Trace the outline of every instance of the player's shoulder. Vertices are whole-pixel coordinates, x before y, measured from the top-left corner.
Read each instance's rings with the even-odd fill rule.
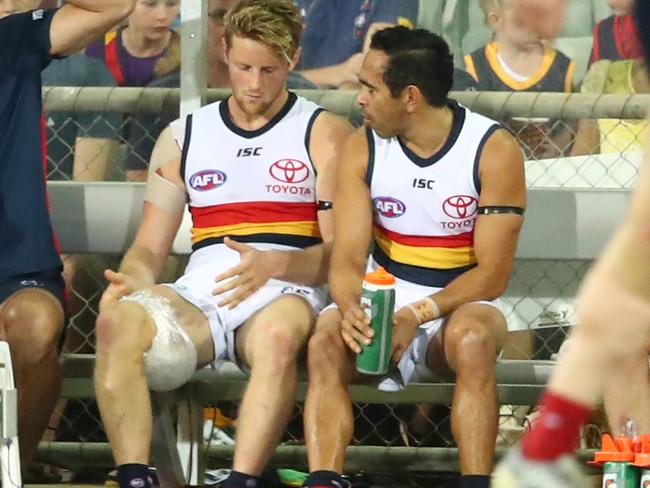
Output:
[[[523,153],[522,149],[514,135],[507,129],[500,125],[496,125],[491,132],[488,133],[481,155],[481,160],[487,159],[492,160],[498,160],[504,162],[514,161],[519,162],[523,160]]]
[[[325,110],[321,110],[316,116],[313,122],[312,132],[313,136],[331,138],[344,139],[352,133],[354,129],[349,121],[345,118],[341,116]]]

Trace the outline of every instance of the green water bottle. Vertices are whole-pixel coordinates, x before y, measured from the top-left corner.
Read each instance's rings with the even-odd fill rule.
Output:
[[[634,422],[628,422],[624,429],[625,434],[623,434],[613,437],[609,434],[604,434],[602,438],[600,451],[595,453],[593,464],[602,465],[603,471],[602,488],[629,488],[638,487],[639,479],[639,469],[633,464],[635,461],[635,448],[632,436],[635,430]]]
[[[650,469],[644,468],[641,473],[640,479],[640,483],[639,487],[642,488],[650,488]]]
[[[603,469],[603,475],[602,488],[639,488],[639,469],[630,462],[619,462],[605,462]]]
[[[392,348],[392,333],[395,296],[395,277],[380,267],[376,270],[367,274],[364,278],[360,303],[370,319],[374,334],[369,345],[361,344],[362,351],[356,356],[356,368],[358,372],[369,375],[383,375],[388,372],[390,364]]]

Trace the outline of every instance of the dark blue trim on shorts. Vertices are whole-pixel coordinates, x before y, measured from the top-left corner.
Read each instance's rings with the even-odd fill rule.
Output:
[[[0,281],[0,304],[17,292],[24,289],[35,288],[39,288],[49,292],[60,302],[65,310],[66,308],[66,300],[65,283],[61,274],[61,267],[55,269],[39,272],[29,273],[8,277]]]

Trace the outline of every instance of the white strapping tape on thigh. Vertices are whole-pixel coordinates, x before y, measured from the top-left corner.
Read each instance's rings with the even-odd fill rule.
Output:
[[[145,309],[151,318],[156,328],[156,332],[151,347],[144,355],[144,367],[149,387],[152,391],[169,391],[180,387],[190,379],[197,367],[197,351],[193,342],[187,333],[182,327],[169,301],[165,298],[145,290],[124,297],[120,300],[137,303]]]

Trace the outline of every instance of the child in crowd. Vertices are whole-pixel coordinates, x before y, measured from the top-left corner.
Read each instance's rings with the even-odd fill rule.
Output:
[[[493,39],[485,45],[464,57],[466,70],[477,82],[479,91],[517,91],[568,92],[572,91],[575,63],[561,52],[547,45],[538,35],[522,26],[516,21],[510,4],[515,0],[480,0],[480,5],[485,15],[485,22],[493,32]],[[530,157],[548,157],[562,153],[565,144],[559,134],[554,134],[549,138],[552,127],[548,120],[509,120],[507,125],[516,132],[518,137],[525,146]]]
[[[590,65],[600,60],[616,60],[637,59],[642,56],[641,44],[638,37],[638,31],[631,14],[636,0],[607,0],[608,5],[614,14],[598,22],[593,29],[593,46],[589,63]]]
[[[132,13],[128,18],[126,26],[107,33],[102,40],[96,41],[87,47],[86,54],[92,57],[98,58],[105,62],[119,86],[145,86],[155,78],[160,77],[177,70],[180,64],[180,36],[171,27],[179,12],[180,0],[138,0]]]

